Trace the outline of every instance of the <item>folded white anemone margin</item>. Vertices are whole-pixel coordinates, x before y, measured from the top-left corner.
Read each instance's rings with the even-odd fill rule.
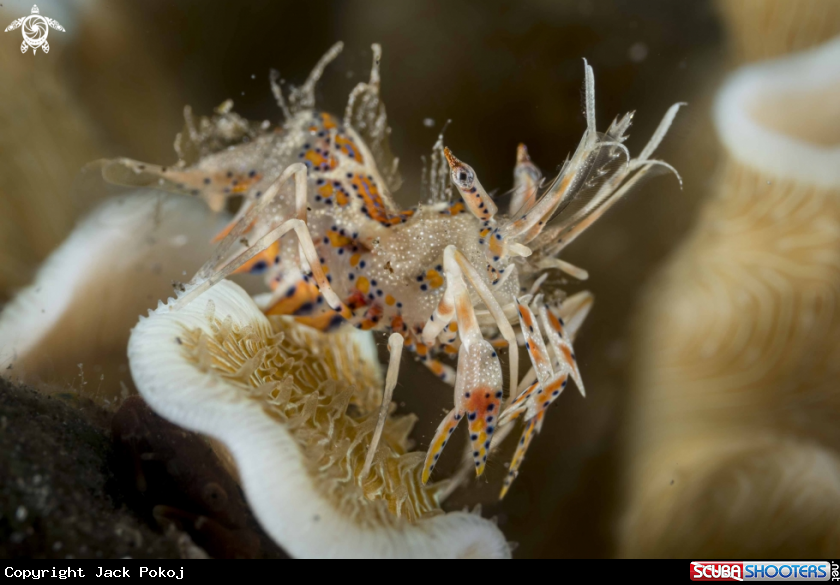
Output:
[[[139,392],[155,411],[174,423],[217,440],[227,450],[249,504],[267,533],[290,554],[297,557],[436,558],[510,558],[510,547],[495,523],[472,512],[442,512],[436,499],[442,484],[423,486],[419,476],[424,454],[410,451],[409,433],[417,417],[390,415],[368,474],[360,477],[377,418],[383,380],[373,338],[369,332],[321,333],[282,317],[266,317],[243,289],[225,280],[176,311],[173,298],[140,320],[130,336],[128,351],[131,372]]]
[[[115,409],[131,385],[126,356],[126,346],[130,331],[139,317],[155,306],[157,300],[172,294],[172,281],[183,281],[203,263],[213,250],[212,238],[229,218],[226,214],[214,214],[200,202],[164,193],[147,190],[111,198],[102,203],[78,224],[70,235],[43,263],[31,284],[17,293],[0,311],[0,376],[32,385],[43,391],[75,391],[107,408]]]

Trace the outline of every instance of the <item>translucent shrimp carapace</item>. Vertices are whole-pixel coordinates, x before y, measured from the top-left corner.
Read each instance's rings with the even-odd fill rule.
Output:
[[[424,201],[407,210],[396,205],[391,193],[399,187],[396,159],[391,156],[386,111],[379,94],[380,46],[374,45],[370,80],[355,86],[342,118],[315,109],[314,89],[325,68],[343,49],[339,42],[320,60],[304,84],[284,93],[276,73],[271,76],[272,91],[285,119],[281,125],[250,122],[235,114],[227,101],[210,117],[196,120],[187,109],[186,127],[175,142],[180,161],[169,168],[120,158],[104,167],[105,176],[116,181],[150,185],[204,198],[213,209],[222,210],[233,197],[242,201],[232,221],[219,235],[218,253],[195,275],[175,309],[234,272],[262,273],[268,289],[256,299],[266,314],[292,315],[305,324],[326,331],[345,326],[391,333],[391,351],[397,338],[437,376],[454,387],[454,407],[441,424],[430,446],[421,477],[427,482],[447,442],[462,418],[466,418],[476,474],[483,473],[489,453],[505,438],[515,420],[522,418],[526,426],[502,493],[508,489],[536,432],[541,429],[545,411],[571,379],[584,392],[571,341],[593,302],[588,292],[565,299],[562,290],[540,290],[548,271],[557,270],[576,278],[586,278],[586,272],[558,258],[559,253],[653,169],[672,167],[649,157],[667,132],[680,104],[671,107],[642,153],[633,159],[624,145],[632,114],[616,118],[604,134],[595,130],[593,69],[584,63],[587,131],[555,179],[543,185],[542,174],[521,144],[515,158],[513,195],[508,209],[501,209],[481,184],[477,172],[437,140],[424,183],[430,187]],[[524,343],[533,366],[519,385],[519,345]],[[506,389],[497,351],[507,346],[510,355]],[[400,361],[392,358],[388,376],[392,392]],[[297,237],[281,237],[292,230]]]

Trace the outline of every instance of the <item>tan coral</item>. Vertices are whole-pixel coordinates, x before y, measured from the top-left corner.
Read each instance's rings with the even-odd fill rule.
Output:
[[[18,50],[0,50],[0,127],[4,128],[0,136],[0,204],[0,303],[29,282],[40,264],[68,235],[78,218],[101,199],[101,189],[71,189],[83,165],[114,150],[116,144],[140,153],[163,155],[169,151],[168,136],[182,102],[173,72],[160,64],[171,57],[137,20],[144,16],[128,5],[101,0],[82,0],[41,6],[46,14],[63,23],[67,30],[52,44],[53,52],[36,62],[23,58]],[[3,14],[9,18],[28,15],[33,2],[4,2]],[[21,36],[17,29],[14,34],[19,44]],[[124,75],[129,65],[133,75]]]
[[[728,32],[734,58],[741,63],[771,58],[806,49],[828,40],[840,32],[840,3],[833,0],[717,0],[718,8]]]
[[[733,74],[719,94],[714,121],[727,155],[716,184],[716,196],[706,205],[697,227],[650,289],[640,319],[642,326],[631,417],[628,516],[623,528],[621,553],[626,556],[763,557],[835,556],[840,550],[840,395],[837,390],[840,367],[840,107],[840,42],[840,38],[812,51],[747,68]]]
[[[212,250],[210,240],[227,218],[213,215],[201,202],[147,191],[108,200],[96,209],[76,227],[69,237],[43,264],[31,285],[22,291],[0,311],[0,375],[32,384],[44,389],[83,391],[86,396],[111,404],[131,387],[125,348],[131,328],[139,316],[172,291],[172,282],[185,280]]]
[[[267,532],[294,557],[508,557],[511,551],[496,525],[471,513],[442,513],[436,500],[440,486],[423,486],[419,477],[423,454],[410,451],[409,435],[415,416],[389,417],[369,475],[360,476],[377,417],[382,378],[371,333],[354,331],[326,335],[284,318],[266,318],[244,290],[226,280],[177,311],[164,304],[137,325],[128,343],[132,375],[142,395],[157,412],[177,424],[218,439],[229,451],[249,503]]]
[[[75,201],[67,195],[69,185],[81,166],[102,152],[91,123],[80,103],[68,92],[55,59],[43,59],[37,75],[33,74],[31,60],[21,60],[19,51],[0,50],[0,123],[4,129],[0,136],[0,151],[4,153],[0,163],[0,300],[10,296],[14,289],[25,285],[38,265],[71,229],[76,215]],[[20,43],[20,30],[17,39]]]

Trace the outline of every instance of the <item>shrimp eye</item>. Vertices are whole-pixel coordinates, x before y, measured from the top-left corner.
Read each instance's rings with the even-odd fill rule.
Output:
[[[464,166],[459,166],[454,168],[453,168],[451,173],[452,181],[459,187],[465,189],[470,188],[474,180],[474,174],[472,170]]]

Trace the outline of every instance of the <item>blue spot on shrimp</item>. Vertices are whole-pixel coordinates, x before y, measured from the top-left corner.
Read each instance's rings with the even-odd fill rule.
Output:
[[[325,332],[345,327],[401,335],[406,350],[415,353],[437,378],[455,387],[454,403],[430,443],[421,474],[427,483],[450,435],[465,417],[477,475],[483,474],[487,455],[499,446],[520,418],[525,425],[502,496],[510,487],[534,435],[540,433],[547,406],[560,397],[569,377],[582,394],[584,389],[572,341],[592,306],[593,296],[587,290],[568,296],[557,290],[542,290],[547,272],[554,271],[581,281],[587,272],[559,258],[564,250],[653,171],[665,169],[680,177],[668,163],[652,158],[683,103],[670,106],[643,151],[634,158],[624,144],[634,115],[618,116],[604,131],[596,129],[594,69],[583,61],[586,131],[557,176],[547,181],[522,143],[512,155],[512,198],[503,210],[483,186],[475,169],[458,158],[439,134],[426,172],[450,179],[447,183],[425,179],[422,204],[402,210],[392,196],[401,183],[388,141],[387,115],[380,93],[381,47],[374,45],[370,81],[358,83],[350,95],[343,118],[316,108],[315,89],[326,68],[343,49],[339,42],[325,54],[302,85],[287,92],[274,71],[269,84],[281,115],[277,124],[249,121],[234,112],[230,100],[198,121],[187,109],[187,131],[179,139],[179,153],[200,153],[168,167],[119,158],[102,167],[106,179],[119,182],[130,172],[133,184],[143,183],[204,200],[213,210],[223,211],[236,197],[241,203],[230,223],[217,235],[217,251],[195,276],[174,307],[182,306],[233,273],[261,274],[267,291],[259,297],[262,310],[269,315],[285,315]],[[532,365],[520,384],[519,347],[525,347]],[[508,372],[503,374],[498,350],[507,351]]]

